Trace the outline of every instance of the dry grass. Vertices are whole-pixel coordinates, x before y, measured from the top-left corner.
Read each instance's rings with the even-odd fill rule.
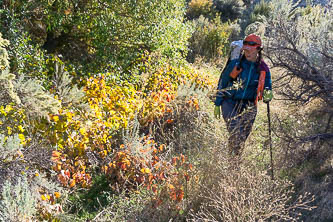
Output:
[[[297,199],[293,200],[294,191],[291,183],[284,180],[271,180],[269,175],[263,172],[258,171],[252,167],[242,163],[236,167],[234,163],[222,157],[216,164],[219,172],[215,174],[214,182],[208,186],[203,185],[200,192],[201,204],[198,212],[193,212],[191,221],[298,221],[300,214],[294,212],[299,209],[311,209],[308,204],[312,202],[314,198],[309,195],[301,196]]]
[[[276,99],[272,101],[271,105],[272,133],[273,138],[274,164],[276,175],[293,181],[295,185],[297,195],[307,192],[313,193],[316,197],[314,204],[319,206],[311,212],[306,213],[301,219],[305,221],[323,221],[333,219],[333,213],[331,209],[333,205],[332,198],[333,177],[332,152],[332,140],[314,139],[313,135],[321,134],[329,128],[327,121],[329,117],[329,113],[322,112],[328,108],[323,108],[323,102],[319,99],[314,99],[304,105],[300,105],[294,102],[283,101],[285,98],[278,93],[283,89],[279,88],[274,90]],[[248,146],[253,147],[262,148],[267,147],[267,140],[260,140],[258,129],[263,129],[264,135],[267,135],[267,125],[266,108],[261,105],[259,111],[256,123],[256,128],[250,136]],[[248,150],[247,155],[258,165],[267,169],[270,165],[267,155],[267,150],[254,149]],[[274,80],[278,79],[283,72],[280,70],[273,69],[273,86],[279,83],[274,84]],[[257,162],[257,160],[261,160],[261,164]]]
[[[246,145],[246,149],[240,162],[234,160],[229,158],[227,152],[227,141],[228,135],[223,119],[217,120],[212,117],[213,103],[206,104],[205,108],[197,113],[179,112],[178,118],[183,120],[179,124],[174,126],[172,137],[174,140],[175,147],[186,147],[186,149],[176,149],[177,152],[184,151],[188,154],[190,159],[195,164],[195,172],[190,182],[186,185],[187,189],[186,198],[182,204],[182,208],[183,216],[177,215],[171,216],[172,221],[181,221],[185,220],[196,221],[297,221],[303,212],[315,208],[312,206],[313,198],[310,194],[300,195],[296,195],[294,191],[293,184],[289,181],[278,177],[273,182],[268,174],[269,162],[267,150],[259,149],[266,141],[267,136],[263,136],[266,130],[265,113],[265,105],[261,104],[259,108],[260,110],[252,133]],[[168,203],[163,208],[168,210]],[[260,157],[264,164],[260,165]]]

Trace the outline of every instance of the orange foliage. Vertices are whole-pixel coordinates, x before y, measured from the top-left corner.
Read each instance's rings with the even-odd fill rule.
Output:
[[[176,98],[178,86],[189,82],[197,88],[205,88],[211,85],[207,78],[201,74],[189,69],[183,69],[166,66],[151,74],[140,90],[128,83],[119,84],[114,78],[107,81],[104,75],[85,81],[86,100],[92,111],[84,112],[70,108],[64,108],[56,115],[50,115],[50,123],[43,126],[45,134],[58,149],[54,151],[51,159],[54,163],[53,169],[58,173],[58,180],[66,187],[74,188],[78,186],[88,187],[92,181],[87,152],[91,152],[101,160],[98,164],[109,161],[101,166],[104,172],[115,184],[135,189],[140,183],[157,192],[157,184],[164,183],[173,184],[176,190],[171,189],[168,191],[170,196],[177,197],[171,199],[176,200],[182,199],[183,186],[172,178],[188,175],[187,171],[179,174],[176,169],[183,167],[185,161],[178,157],[174,161],[177,165],[159,160],[158,152],[163,152],[164,145],[157,147],[155,142],[146,138],[142,143],[144,148],[140,149],[139,155],[131,150],[131,144],[122,145],[119,149],[111,146],[113,136],[119,129],[127,127],[129,122],[139,113],[138,119],[142,127],[153,122],[153,121],[173,112],[173,107],[169,104]],[[187,102],[187,106],[199,110],[198,100],[192,96]],[[166,122],[171,125],[174,120],[170,118]]]
[[[171,162],[168,162],[160,159],[159,156],[164,150],[164,145],[159,146],[152,140],[145,137],[141,140],[142,146],[139,150],[140,153],[145,153],[145,156],[137,156],[135,153],[131,152],[133,144],[122,145],[122,148],[115,152],[110,162],[103,167],[104,172],[108,177],[113,186],[121,187],[124,189],[128,188],[132,189],[142,185],[153,192],[155,195],[154,199],[169,200],[176,202],[182,201],[184,197],[184,180],[188,181],[192,170],[191,165],[187,163],[184,154],[173,158]],[[149,144],[149,148],[145,147]],[[161,203],[163,202],[159,201],[157,202]]]

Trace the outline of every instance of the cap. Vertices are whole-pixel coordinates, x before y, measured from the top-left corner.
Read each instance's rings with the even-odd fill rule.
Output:
[[[245,49],[249,49],[249,50],[259,47],[261,47],[262,42],[260,37],[259,36],[254,34],[251,34],[247,36],[246,37],[243,41],[243,48]]]

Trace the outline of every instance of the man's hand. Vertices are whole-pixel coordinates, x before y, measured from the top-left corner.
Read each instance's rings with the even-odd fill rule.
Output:
[[[220,119],[221,113],[221,107],[219,106],[215,106],[214,110],[214,114],[215,118]]]
[[[263,95],[263,102],[267,103],[271,101],[273,97],[273,93],[272,90],[265,89]]]

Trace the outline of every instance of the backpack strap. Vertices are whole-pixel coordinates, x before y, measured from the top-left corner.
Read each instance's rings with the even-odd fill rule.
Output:
[[[257,90],[257,96],[255,101],[255,105],[257,104],[259,100],[262,100],[263,96],[264,86],[265,82],[266,72],[265,70],[261,70],[260,73],[258,85]]]
[[[239,60],[229,75],[230,76],[232,81],[236,80],[236,79],[240,73],[240,71],[241,73],[243,69],[241,68],[242,64],[242,62],[245,58],[246,57],[242,54],[240,54],[238,60],[239,58]]]
[[[263,96],[265,82],[266,74],[268,71],[268,67],[266,63],[262,60],[261,61],[259,67],[259,78],[257,90],[257,96],[255,102],[255,106],[258,102],[258,101],[262,100]]]

